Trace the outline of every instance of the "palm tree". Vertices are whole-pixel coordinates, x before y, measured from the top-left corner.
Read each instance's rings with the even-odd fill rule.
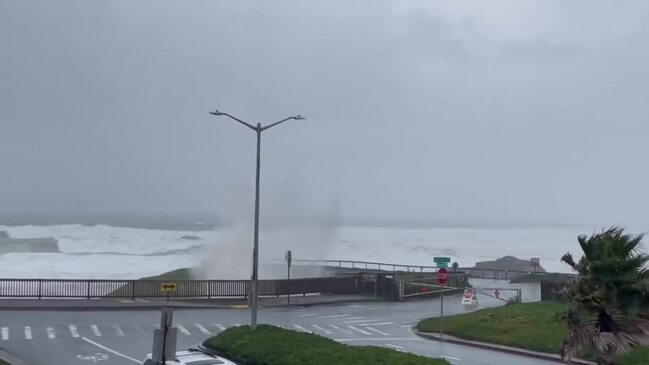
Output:
[[[646,267],[649,260],[649,256],[641,252],[643,235],[633,235],[625,233],[623,228],[614,227],[589,236],[579,236],[578,241],[584,253],[577,263],[569,252],[560,259],[573,268],[579,275],[566,286],[565,292],[568,302],[567,320],[570,332],[562,343],[561,353],[564,360],[592,351],[596,351],[598,364],[614,364],[616,359],[625,354],[633,347],[649,345],[649,272]]]

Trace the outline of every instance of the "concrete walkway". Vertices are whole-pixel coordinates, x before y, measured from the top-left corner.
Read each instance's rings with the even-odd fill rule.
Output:
[[[468,346],[502,352],[505,353],[518,355],[545,360],[554,361],[560,363],[565,363],[558,354],[547,353],[534,351],[513,347],[476,341],[467,340],[452,336],[446,334],[442,336],[438,333],[430,333],[414,330],[414,333],[421,337],[432,340]],[[584,365],[596,365],[596,363],[594,362],[578,359],[574,359],[569,363]]]

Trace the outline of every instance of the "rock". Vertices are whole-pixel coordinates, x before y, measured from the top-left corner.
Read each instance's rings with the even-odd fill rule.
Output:
[[[531,265],[530,260],[519,259],[515,257],[511,256],[506,256],[493,261],[487,261],[477,262],[474,268],[481,269],[501,270],[524,271],[533,271],[534,269]],[[542,266],[536,267],[536,272],[546,272]]]

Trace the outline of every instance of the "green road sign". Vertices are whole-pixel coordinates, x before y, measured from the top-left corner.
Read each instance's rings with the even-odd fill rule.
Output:
[[[452,260],[451,259],[450,257],[434,257],[434,262],[438,264],[441,263],[448,263]]]
[[[437,262],[436,265],[439,268],[448,268],[448,263],[446,262]]]

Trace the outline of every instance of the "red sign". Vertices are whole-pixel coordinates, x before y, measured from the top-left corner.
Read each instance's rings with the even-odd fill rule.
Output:
[[[465,288],[464,297],[466,299],[471,299],[475,296],[474,295],[473,289],[469,288],[467,288],[466,290]]]
[[[437,279],[440,285],[444,286],[445,285],[448,283],[448,277],[449,279],[448,272],[445,268],[440,268],[437,272]]]
[[[495,292],[495,296],[496,298],[500,298],[500,294],[499,290],[496,290]]]

